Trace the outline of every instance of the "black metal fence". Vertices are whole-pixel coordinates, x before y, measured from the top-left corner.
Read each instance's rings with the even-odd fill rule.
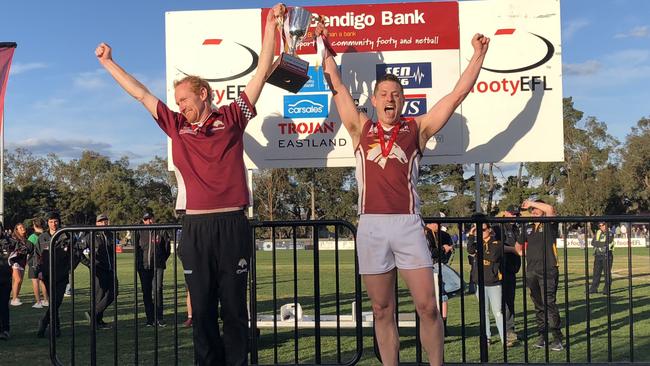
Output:
[[[526,251],[517,278],[515,321],[518,339],[512,347],[489,338],[486,331],[485,296],[481,290],[477,301],[467,295],[465,286],[448,300],[447,331],[445,342],[445,364],[478,363],[506,364],[555,363],[650,362],[650,356],[644,351],[650,344],[650,239],[648,232],[650,216],[488,218],[477,216],[470,218],[426,218],[425,222],[436,222],[456,239],[454,254],[448,266],[457,274],[460,283],[467,285],[469,272],[465,235],[472,224],[477,224],[479,236],[485,221],[504,232],[504,225],[516,224],[522,226],[533,221],[542,224],[558,223],[559,229],[557,256],[558,260],[557,301],[562,322],[563,346],[559,352],[552,349],[549,331],[541,330],[544,343],[540,349],[534,346],[539,338],[534,308],[527,289]],[[355,246],[355,226],[343,220],[316,221],[252,222],[252,235],[256,244],[249,275],[250,363],[260,365],[283,364],[321,364],[334,365],[377,364],[378,355],[373,350],[372,314],[358,274]],[[155,325],[143,335],[142,308],[136,261],[127,254],[111,253],[113,264],[117,263],[112,282],[114,297],[110,330],[98,329],[94,311],[97,269],[91,264],[88,278],[75,278],[75,271],[71,271],[70,280],[74,290],[70,305],[70,318],[62,318],[63,334],[58,338],[55,327],[50,326],[50,357],[53,364],[192,364],[191,331],[182,327],[185,292],[180,264],[175,249],[169,259],[166,279],[165,318],[174,318],[166,328]],[[600,220],[626,229],[626,233],[612,233],[616,238],[613,260],[613,272],[605,271],[605,281],[614,280],[606,295],[590,294],[592,275],[593,249],[590,245],[595,225]],[[123,239],[127,232],[154,230],[166,232],[176,247],[180,225],[119,226],[63,228],[54,237],[67,236],[70,253],[82,253],[87,246],[90,263],[95,263],[96,233],[104,232]],[[401,283],[396,287],[398,316],[402,346],[399,364],[428,364],[419,342],[419,322],[405,286]],[[54,290],[57,269],[56,250],[51,250],[50,288]],[[482,263],[485,254],[479,244],[476,255],[478,263]],[[551,287],[544,271],[543,289]],[[55,290],[50,296],[50,304],[57,304]],[[549,314],[546,308],[542,317],[548,325]],[[73,254],[68,265],[74,269],[76,262]],[[90,321],[85,324],[83,314],[90,313]],[[501,313],[505,314],[505,300],[501,300]],[[478,271],[479,283],[483,282],[482,271]],[[76,288],[75,283],[83,283],[86,288]],[[56,314],[52,312],[50,318],[53,325]],[[438,276],[445,280],[441,267]]]

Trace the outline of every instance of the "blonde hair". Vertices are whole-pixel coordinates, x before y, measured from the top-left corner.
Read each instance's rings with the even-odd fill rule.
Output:
[[[201,78],[200,76],[189,75],[181,79],[174,81],[174,88],[183,83],[189,83],[191,89],[196,95],[200,95],[201,90],[202,88],[206,89],[207,93],[207,101],[211,104],[213,100],[213,93],[211,88],[209,84],[206,80]]]

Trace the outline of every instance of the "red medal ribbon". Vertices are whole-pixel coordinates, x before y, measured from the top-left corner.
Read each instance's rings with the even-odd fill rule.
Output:
[[[387,145],[385,145],[384,131],[382,125],[378,121],[377,126],[377,133],[379,138],[380,146],[381,144],[382,155],[384,158],[388,157],[397,138],[401,123],[399,123],[392,128],[390,137]]]

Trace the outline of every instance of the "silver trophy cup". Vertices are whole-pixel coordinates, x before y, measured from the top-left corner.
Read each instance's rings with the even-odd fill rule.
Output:
[[[287,52],[282,53],[272,66],[272,70],[266,82],[296,94],[309,79],[308,73],[309,63],[296,56],[296,47],[307,33],[311,19],[311,12],[301,7],[292,7],[288,12],[285,20],[287,23],[281,31],[284,32],[288,47]]]

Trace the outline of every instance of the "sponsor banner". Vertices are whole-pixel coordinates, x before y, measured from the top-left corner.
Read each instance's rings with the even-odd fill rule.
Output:
[[[568,248],[585,248],[585,243],[584,239],[580,238],[567,238],[566,244]],[[631,247],[648,247],[648,243],[646,238],[630,238]],[[628,245],[628,239],[624,238],[615,238],[614,241],[615,248],[626,248]],[[563,238],[557,238],[557,248],[564,248],[565,242]],[[591,237],[587,242],[588,247],[594,249],[591,245]]]
[[[383,4],[324,6],[311,6],[305,7],[315,15],[324,16],[329,35],[330,42],[334,50],[339,53],[375,52],[444,49],[458,49],[458,4],[454,1],[446,2],[424,2]],[[315,44],[312,31],[317,24],[313,21],[304,41],[297,46],[297,54],[314,54]],[[264,21],[267,9],[261,19]],[[279,52],[279,47],[275,50]]]
[[[563,160],[559,0],[484,0],[468,2],[440,2],[306,7],[311,12],[328,17],[330,35],[343,81],[347,85],[358,109],[373,120],[377,117],[372,102],[372,93],[377,76],[385,72],[396,74],[405,88],[406,101],[403,111],[405,118],[414,118],[423,114],[452,90],[472,55],[471,37],[479,31],[492,39],[480,78],[464,104],[457,109],[443,129],[428,141],[421,164],[548,161]],[[322,73],[322,61],[316,57],[311,28],[298,48],[300,57],[309,63],[309,80],[299,93],[294,95],[267,83],[256,105],[258,116],[250,121],[244,133],[247,168],[312,167],[355,166],[352,139],[343,126]],[[209,80],[214,90],[214,104],[221,105],[232,102],[243,90],[254,74],[262,41],[262,26],[268,9],[171,12],[166,14],[167,88],[167,104],[174,110],[173,81],[190,73]],[[543,140],[544,149],[530,148]]]
[[[476,32],[483,33],[491,39],[488,53],[483,64],[483,69],[473,90],[462,105],[463,124],[466,125],[467,135],[462,156],[451,159],[440,158],[435,161],[447,163],[555,161],[563,161],[562,65],[561,61],[560,2],[555,0],[536,1],[530,0],[489,0],[485,1],[459,2],[461,42],[461,69],[465,68],[474,52],[469,41]]]

